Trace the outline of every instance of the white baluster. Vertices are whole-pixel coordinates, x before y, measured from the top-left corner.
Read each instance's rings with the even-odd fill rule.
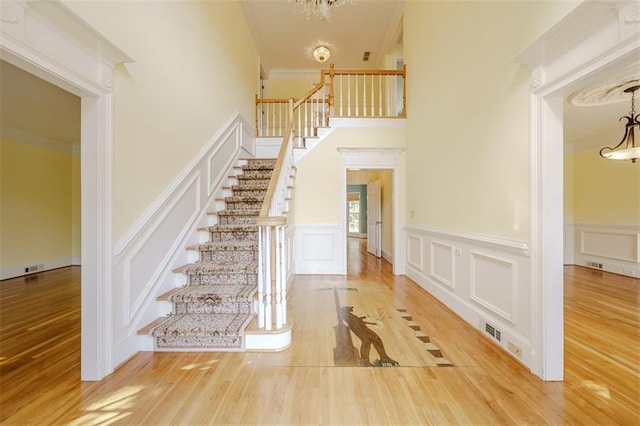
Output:
[[[282,325],[287,324],[287,306],[286,291],[288,270],[287,261],[287,249],[286,232],[287,226],[280,227],[281,238],[280,236],[281,245],[280,249],[281,253],[280,255],[281,263],[280,271],[281,293],[281,301],[280,312],[282,320]]]
[[[275,263],[276,268],[275,275],[275,323],[276,329],[282,328],[282,316],[281,307],[282,303],[281,296],[281,231],[280,233],[281,226],[276,226],[275,229],[276,262]]]
[[[358,117],[359,115],[359,96],[358,91],[359,81],[358,74],[356,74],[355,77],[355,117]]]
[[[271,313],[272,306],[271,299],[272,295],[271,288],[271,249],[272,245],[271,234],[271,226],[265,226],[265,241],[266,239],[265,255],[264,262],[265,260],[265,288],[264,299],[265,307],[264,305],[265,329],[268,331],[272,329],[272,311]]]
[[[351,76],[349,75],[346,77],[348,78],[347,83],[348,81],[348,98],[347,102],[348,112],[348,117],[351,117],[351,93],[350,87],[351,85]]]
[[[375,81],[374,83],[375,76],[373,75],[371,75],[371,115],[372,117],[375,116],[375,108],[374,95],[374,91]]]
[[[260,226],[258,230],[258,239],[259,237],[258,246],[259,247],[258,254],[258,310],[257,314],[258,318],[258,328],[265,328],[265,320],[264,303],[265,273],[264,269],[265,261],[264,257],[267,250],[264,243],[264,227]]]
[[[381,74],[379,77],[379,116],[382,117],[383,115],[383,98],[382,85],[383,77]]]
[[[339,96],[338,94],[339,102],[339,116],[343,116],[343,103],[344,97],[343,99],[344,94],[343,87],[343,75],[340,75],[339,82]],[[334,114],[335,116],[335,111]]]

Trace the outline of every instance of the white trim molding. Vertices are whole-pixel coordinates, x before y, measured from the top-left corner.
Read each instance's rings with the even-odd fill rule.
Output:
[[[400,174],[401,164],[401,158],[404,148],[364,148],[338,147],[337,149],[343,158],[342,190],[340,211],[342,212],[341,225],[345,236],[347,232],[347,169],[355,168],[368,169],[391,169],[393,174],[392,180],[393,192],[392,197],[394,201],[392,207],[393,262],[392,266],[394,275],[404,274],[405,260],[402,242],[404,238],[400,226],[400,218],[401,214],[398,200],[401,200],[400,186],[401,178]],[[347,242],[345,237],[342,247],[342,269],[346,274],[347,266]],[[405,120],[401,120],[403,126]]]
[[[295,255],[295,274],[346,274],[346,270],[343,260],[344,255],[342,248],[346,239],[344,232],[344,227],[339,224],[327,223],[329,224],[298,224],[295,225],[294,245]]]
[[[640,225],[575,223],[565,223],[564,232],[571,244],[567,243],[565,255],[565,264],[573,264],[634,277],[640,277]]]
[[[213,136],[135,223],[115,245],[114,256],[114,278],[120,284],[114,292],[114,307],[124,315],[114,327],[114,361],[118,364],[126,360],[138,351],[147,349],[145,336],[138,336],[137,330],[159,317],[170,313],[171,305],[156,301],[157,296],[185,283],[183,274],[174,274],[172,270],[190,262],[187,247],[201,242],[198,230],[211,224],[208,213],[215,209],[216,198],[220,196],[240,157],[253,157],[253,152],[244,149],[253,146],[249,142],[253,137],[252,125],[236,112]]]
[[[563,255],[563,191],[558,182],[563,182],[563,102],[567,95],[578,89],[607,80],[612,75],[632,66],[637,66],[640,55],[640,26],[633,18],[637,10],[637,3],[632,0],[616,1],[583,1],[560,21],[518,54],[515,58],[516,62],[528,65],[531,73],[530,117],[531,247],[531,271],[530,306],[532,322],[531,346],[532,372],[545,380],[562,380],[564,375],[563,287],[562,263]]]
[[[112,87],[105,82],[111,81],[115,65],[133,61],[126,54],[76,15],[60,1],[2,1],[0,33],[0,58],[11,64],[81,97],[81,184],[82,282],[81,380],[100,380],[114,370],[112,333],[114,317],[112,294],[113,288],[112,175],[113,103]]]
[[[529,368],[531,363],[530,350],[531,319],[529,309],[528,283],[529,279],[529,252],[527,243],[502,238],[415,226],[405,226],[402,231],[406,237],[406,275],[438,299],[471,325],[485,332],[483,324],[489,323],[501,332],[503,340],[494,342]],[[523,349],[521,356],[507,351],[508,341]]]

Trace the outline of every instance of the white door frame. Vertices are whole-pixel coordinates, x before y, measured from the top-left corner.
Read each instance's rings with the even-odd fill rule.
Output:
[[[392,170],[393,199],[392,208],[393,250],[393,274],[398,275],[404,273],[403,267],[404,261],[402,246],[400,237],[400,181],[399,174],[401,148],[337,148],[343,158],[343,169],[342,173],[341,198],[343,204],[341,209],[343,216],[341,221],[342,225],[346,227],[347,219],[346,215],[347,169],[355,168],[366,169],[388,169]],[[345,229],[341,255],[342,261],[341,269],[346,275],[347,269],[347,233],[348,229]]]
[[[113,246],[112,223],[112,139],[113,117],[112,85],[114,65],[123,62],[131,62],[130,58],[76,15],[59,1],[3,1],[0,31],[0,58],[63,89],[81,97],[81,265],[81,380],[99,380],[113,371],[113,303],[112,296]]]
[[[563,123],[562,104],[565,97],[572,92],[587,85],[603,81],[614,73],[629,67],[640,59],[640,4],[629,2],[583,2],[557,24],[519,54],[515,59],[531,68],[530,182],[531,186],[531,301],[532,323],[532,372],[545,380],[562,380],[564,371],[563,358],[563,232]]]

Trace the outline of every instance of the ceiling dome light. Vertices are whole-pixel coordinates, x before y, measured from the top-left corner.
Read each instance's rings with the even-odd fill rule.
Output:
[[[314,49],[312,54],[315,60],[320,63],[324,63],[325,62],[330,58],[331,54],[330,50],[325,46],[319,46]]]

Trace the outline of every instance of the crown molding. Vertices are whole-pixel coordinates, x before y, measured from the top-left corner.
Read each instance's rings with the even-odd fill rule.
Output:
[[[15,130],[6,128],[0,128],[0,138],[16,142],[48,149],[69,153],[76,155],[80,155],[80,141],[73,142],[59,139],[45,137]]]

